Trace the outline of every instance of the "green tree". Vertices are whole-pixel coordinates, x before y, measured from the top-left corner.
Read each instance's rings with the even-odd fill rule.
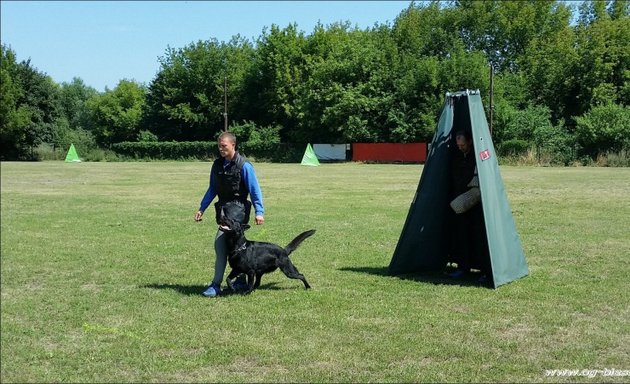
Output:
[[[27,136],[32,144],[33,148],[42,143],[53,143],[57,126],[63,117],[63,112],[61,107],[59,86],[48,76],[44,73],[40,72],[30,64],[30,60],[21,62],[19,67],[21,87],[24,91],[19,102],[27,107],[30,112],[31,120],[27,129]],[[60,124],[66,124],[62,120]]]
[[[281,136],[286,139],[289,132],[293,131],[301,118],[297,104],[303,84],[307,79],[305,72],[306,59],[305,52],[306,39],[303,32],[298,30],[297,24],[291,24],[282,29],[274,23],[269,30],[265,29],[256,44],[255,69],[251,74],[248,85],[250,98],[248,106],[253,112],[258,124],[265,126],[274,126],[278,125],[282,127]],[[253,94],[252,89],[256,90]]]
[[[555,121],[570,119],[573,114],[580,110],[579,103],[579,79],[580,75],[578,66],[579,58],[575,48],[575,33],[566,20],[564,28],[552,34],[535,38],[529,43],[528,54],[520,58],[521,69],[520,74],[525,78],[521,90],[515,90],[527,96],[531,103],[548,106]]]
[[[630,3],[626,0],[612,0],[611,4],[610,2],[609,13],[611,19],[616,20],[626,17],[630,14]]]
[[[391,29],[392,40],[398,50],[388,66],[394,74],[392,93],[395,99],[393,103],[394,108],[391,112],[391,119],[398,121],[398,126],[391,131],[391,141],[429,141],[435,131],[435,121],[441,107],[446,89],[440,89],[441,59],[449,56],[456,42],[457,35],[451,32],[455,29],[450,9],[440,9],[438,2],[431,2],[428,6],[412,4],[398,15]]]
[[[225,64],[226,63],[224,79],[227,79],[227,97],[228,123],[250,120],[259,117],[259,111],[252,106],[250,102],[250,97],[256,89],[249,89],[249,80],[257,69],[254,65],[254,59],[256,51],[250,41],[238,35],[232,38],[229,43],[222,46]]]
[[[432,1],[427,4],[423,2],[416,4],[412,2],[408,8],[399,14],[392,27],[392,35],[401,52],[419,57],[447,57],[461,41],[460,35],[457,29],[460,22],[461,15],[458,7],[441,7],[440,1]]]
[[[601,1],[585,1],[581,9],[580,22],[576,28],[576,49],[578,60],[576,81],[580,98],[578,103],[579,109],[574,112],[572,116],[578,116],[588,111],[591,106],[606,104],[610,102],[626,105],[630,102],[628,95],[628,90],[630,78],[630,18],[627,12],[627,8],[613,7],[615,18],[611,18],[605,7],[606,3]]]
[[[86,101],[86,106],[89,112],[90,122],[89,130],[94,136],[99,145],[107,147],[114,143],[126,141],[135,141],[141,129],[142,112],[146,96],[146,92],[145,87],[131,80],[121,80],[113,90],[106,89],[104,93],[95,95]]]
[[[551,0],[522,0],[514,1],[492,0],[488,1],[460,0],[455,2],[461,13],[460,33],[468,50],[482,51],[486,54],[487,60],[494,64],[500,72],[507,71],[515,72],[519,70],[519,61],[528,54],[529,44],[537,38],[553,35],[564,29],[570,19],[571,13],[570,8],[562,2]]]
[[[88,130],[91,125],[90,120],[90,115],[87,105],[87,101],[91,98],[97,96],[98,92],[93,88],[85,85],[82,79],[76,77],[69,83],[63,82],[60,87],[60,100],[63,116],[57,125],[53,140],[53,148],[59,148],[66,150],[73,143],[79,151],[84,153],[96,147],[96,143],[93,134]]]
[[[252,58],[254,51],[250,42],[237,36],[228,43],[219,43],[216,39],[198,42],[181,49],[169,48],[164,57],[160,58],[161,68],[155,79],[149,84],[146,111],[146,122],[151,131],[163,140],[212,140],[224,126],[224,84],[227,77],[229,102],[228,109],[232,119],[240,119],[247,118],[247,91],[245,87],[246,78],[251,72]]]
[[[401,106],[398,115],[410,116],[407,126],[415,126],[415,130],[406,129],[406,135],[401,136],[398,129],[394,130],[392,138],[396,140],[430,140],[433,134],[435,123],[446,92],[468,89],[480,89],[482,94],[486,94],[489,87],[488,75],[489,71],[488,62],[484,53],[480,48],[471,43],[472,36],[470,31],[465,30],[465,7],[460,4],[442,7],[441,3],[433,1],[427,4],[412,5],[398,16],[392,29],[392,34],[397,45],[399,54],[391,67],[396,73],[394,93],[397,100],[395,104]]]
[[[35,159],[34,149],[41,143],[53,143],[58,126],[64,125],[60,102],[59,86],[53,82],[51,78],[33,67],[28,60],[16,63],[15,54],[11,49],[2,45],[2,113],[2,131],[0,135],[2,139],[2,155],[4,159]]]
[[[88,111],[86,105],[87,100],[97,95],[98,93],[94,88],[86,85],[81,78],[76,77],[69,83],[61,83],[61,105],[65,116],[71,129],[84,129],[89,125],[88,116]]]
[[[335,23],[327,29],[320,25],[316,27],[306,49],[308,66],[304,73],[309,73],[299,95],[297,106],[302,118],[299,126],[292,134],[293,140],[301,142],[312,141],[343,142],[349,140],[377,140],[383,123],[377,113],[379,101],[378,87],[372,81],[376,71],[382,63],[382,56],[378,51],[376,42],[368,32],[350,28],[349,23]]]
[[[0,156],[1,160],[12,160],[26,158],[33,143],[29,142],[26,134],[31,118],[31,113],[28,107],[19,103],[23,98],[23,90],[20,83],[18,65],[16,61],[15,53],[9,47],[2,44],[1,48],[0,65]]]

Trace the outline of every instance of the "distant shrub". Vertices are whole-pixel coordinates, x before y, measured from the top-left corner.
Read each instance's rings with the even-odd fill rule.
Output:
[[[275,150],[280,143],[280,126],[273,126],[261,127],[250,121],[245,121],[247,122],[232,125],[229,130],[236,135],[240,146],[241,144],[246,147],[251,151],[255,151],[262,152]]]
[[[280,126],[269,126],[261,127],[250,121],[233,125],[229,128],[238,138],[238,148],[241,153],[252,160],[284,163],[291,162],[299,162],[304,153],[305,144],[280,143]]]
[[[577,154],[575,140],[573,136],[566,132],[562,126],[543,125],[536,128],[533,133],[533,139],[537,153],[541,162],[544,157],[546,159],[545,163],[552,165],[568,165],[575,161]]]
[[[576,122],[576,127],[575,132],[577,141],[581,148],[581,152],[594,158],[599,154],[609,151],[613,152],[630,151],[630,107],[613,104],[609,104],[594,107],[585,115],[575,118]]]
[[[626,150],[622,150],[618,152],[613,152],[609,151],[604,154],[599,155],[595,164],[599,166],[608,167],[630,167],[630,152],[624,151]]]
[[[498,147],[498,151],[500,155],[505,156],[517,156],[525,154],[531,146],[529,142],[519,139],[512,139],[502,142]]]
[[[113,144],[112,149],[113,153],[124,159],[143,160],[212,160],[218,156],[217,146],[216,142],[175,142],[124,142]],[[284,143],[271,143],[251,142],[238,142],[238,149],[241,153],[252,160],[276,162],[299,162],[304,152],[304,146]]]
[[[495,124],[493,128],[493,139],[499,142],[504,142],[510,140],[524,140],[531,143],[535,138],[535,131],[541,127],[551,127],[551,111],[546,107],[533,105],[521,110],[518,110],[509,105],[503,104],[499,104],[496,109]]]
[[[115,151],[97,148],[89,151],[82,156],[80,156],[83,161],[100,162],[102,161],[107,162],[114,162],[123,160]]]
[[[137,138],[138,142],[158,142],[158,136],[151,132],[146,130],[141,130],[139,133]]]
[[[117,154],[126,158],[134,159],[155,160],[161,160],[206,159],[211,159],[215,157],[216,149],[216,142],[204,142],[200,141],[190,142],[178,142],[172,141],[170,142],[126,142],[116,143],[112,145],[112,150]]]
[[[80,158],[83,158],[85,154],[98,148],[92,133],[83,129],[70,129],[67,127],[63,127],[58,130],[52,143],[46,143],[42,144],[38,147],[37,151],[41,160],[64,160],[71,144],[73,144]]]
[[[301,161],[306,145],[300,145],[285,143],[277,143],[271,146],[265,148],[255,145],[251,145],[248,143],[239,144],[239,151],[248,158],[252,160],[272,162],[283,163],[293,163]]]
[[[64,160],[67,153],[60,148],[54,148],[49,144],[43,143],[38,146],[35,150],[35,159],[45,161],[56,160]]]

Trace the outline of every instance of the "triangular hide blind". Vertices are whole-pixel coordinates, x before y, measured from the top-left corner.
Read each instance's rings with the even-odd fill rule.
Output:
[[[447,93],[445,103],[426,160],[415,196],[412,202],[396,248],[389,266],[389,274],[394,275],[410,274],[442,270],[452,261],[453,227],[453,218],[455,214],[449,204],[452,198],[449,193],[450,183],[450,168],[453,151],[457,150],[455,143],[455,132],[468,131],[472,136],[481,200],[480,217],[482,211],[481,228],[485,227],[485,253],[480,261],[491,269],[491,285],[495,288],[527,275],[528,269],[498,166],[497,158],[490,134],[479,91],[466,91],[454,93]]]

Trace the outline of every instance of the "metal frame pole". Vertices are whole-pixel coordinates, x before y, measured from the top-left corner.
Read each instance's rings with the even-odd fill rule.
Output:
[[[489,96],[490,100],[489,104],[489,128],[490,134],[492,137],[493,125],[493,97],[494,69],[492,63],[490,65],[490,89]]]
[[[228,122],[227,103],[227,77],[224,77],[224,114],[223,112],[224,118],[224,131],[227,132],[228,128]]]

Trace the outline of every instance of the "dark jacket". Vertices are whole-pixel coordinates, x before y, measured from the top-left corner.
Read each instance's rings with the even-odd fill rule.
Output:
[[[249,161],[237,152],[231,163],[226,167],[224,167],[225,158],[220,157],[214,161],[211,172],[216,176],[216,191],[219,201],[215,203],[216,219],[218,223],[221,214],[221,210],[226,209],[225,213],[230,215],[234,219],[243,223],[248,223],[251,209],[251,203],[247,200],[249,192],[247,186],[242,178],[242,171],[244,164]]]
[[[469,184],[474,175],[475,171],[476,163],[474,154],[474,150],[471,150],[466,156],[461,151],[457,150],[453,157],[451,165],[451,198],[456,197],[470,189],[467,185]]]

